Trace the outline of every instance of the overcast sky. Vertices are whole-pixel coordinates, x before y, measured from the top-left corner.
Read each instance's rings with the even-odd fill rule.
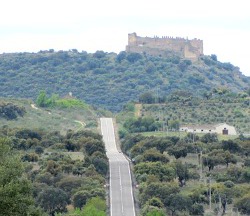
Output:
[[[198,38],[203,40],[204,50],[204,54],[208,55],[212,54],[216,54],[219,60],[223,62],[230,62],[236,66],[240,67],[243,74],[250,76],[250,23],[249,0],[243,0],[156,0],[152,1],[144,0],[45,0],[7,0],[1,2],[0,13],[0,53],[7,52],[36,52],[49,49],[62,50],[76,49],[80,51],[94,52],[98,50],[117,53],[125,49],[128,33],[136,32],[140,36],[147,36],[152,37],[155,35],[159,36],[188,37],[189,39]]]

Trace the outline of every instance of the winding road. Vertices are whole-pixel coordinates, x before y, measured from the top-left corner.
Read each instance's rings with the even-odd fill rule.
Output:
[[[100,118],[101,124],[101,129],[106,149],[106,154],[109,159],[110,175],[110,216],[136,216],[135,211],[133,195],[132,186],[131,176],[129,163],[125,156],[120,152],[118,150],[116,144],[113,123],[112,118]]]

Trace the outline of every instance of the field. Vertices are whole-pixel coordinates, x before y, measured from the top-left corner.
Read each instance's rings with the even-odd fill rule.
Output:
[[[242,133],[246,134],[250,134],[250,110],[248,98],[241,101],[223,102],[219,100],[215,100],[207,101],[199,100],[187,103],[179,102],[171,102],[164,104],[143,104],[141,111],[141,116],[151,116],[155,119],[165,124],[171,120],[177,120],[181,125],[190,124],[209,124],[226,123],[235,127],[238,134]]]
[[[172,136],[176,136],[182,138],[186,136],[188,134],[185,132],[181,132],[165,131],[155,131],[153,132],[144,132],[139,134],[142,134],[144,136],[152,136],[161,137]],[[234,139],[238,137],[239,136],[231,135],[224,135],[218,134],[218,137],[219,141],[224,140]],[[204,135],[205,134],[199,133],[194,134],[197,135],[200,137]]]

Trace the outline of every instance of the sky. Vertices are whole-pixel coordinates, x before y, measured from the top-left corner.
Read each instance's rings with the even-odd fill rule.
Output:
[[[249,0],[156,0],[152,1],[144,0],[45,0],[10,0],[1,2],[0,13],[0,53],[19,52],[37,52],[41,50],[53,49],[57,51],[75,49],[79,51],[86,51],[91,53],[100,50],[107,52],[114,52],[118,53],[124,50],[128,42],[128,33],[136,32],[138,36],[146,37],[165,36],[181,37],[190,39],[197,38],[203,40],[204,55],[216,54],[219,61],[232,63],[233,65],[238,66],[243,74],[250,76],[250,23]]]

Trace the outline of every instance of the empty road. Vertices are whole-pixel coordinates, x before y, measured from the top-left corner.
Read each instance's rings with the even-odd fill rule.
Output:
[[[117,150],[114,131],[113,123],[112,118],[101,118],[101,129],[107,153],[107,157],[109,158],[110,176],[110,216],[135,216],[134,199],[133,200],[132,184],[130,170],[129,163],[125,156]]]

